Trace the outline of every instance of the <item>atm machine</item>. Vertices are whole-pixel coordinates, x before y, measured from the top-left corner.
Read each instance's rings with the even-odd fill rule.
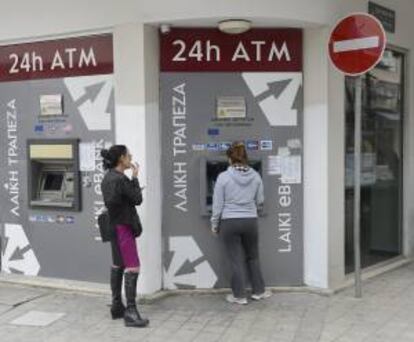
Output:
[[[229,167],[226,150],[236,141],[244,143],[248,154],[249,164],[261,175],[264,186],[264,208],[258,208],[259,245],[262,270],[267,284],[284,286],[301,285],[303,281],[303,234],[302,131],[303,123],[302,112],[298,111],[296,123],[289,126],[272,124],[262,108],[261,98],[257,99],[249,87],[250,82],[262,82],[264,90],[268,83],[300,76],[275,73],[188,73],[164,72],[161,78],[162,150],[163,192],[163,263],[165,271],[164,287],[169,288],[191,288],[228,287],[228,274],[227,259],[221,236],[212,236],[210,226],[214,187],[218,175]],[[301,108],[302,89],[298,88],[295,93],[297,108]],[[269,96],[273,113],[279,106],[273,106],[274,96]]]
[[[29,206],[33,209],[60,209],[74,211],[80,211],[81,207],[80,194],[80,183],[78,149],[79,142],[75,139],[50,139],[46,140],[28,140],[27,144],[28,156],[28,184]]]
[[[201,216],[210,216],[212,212],[212,205],[214,188],[217,178],[221,172],[226,171],[229,165],[227,158],[223,157],[217,157],[213,158],[201,158],[200,173],[200,200]],[[265,162],[261,159],[256,159],[258,158],[248,161],[249,166],[256,170],[260,175],[263,178],[262,166]],[[264,212],[263,208],[259,208],[259,215],[264,215]]]

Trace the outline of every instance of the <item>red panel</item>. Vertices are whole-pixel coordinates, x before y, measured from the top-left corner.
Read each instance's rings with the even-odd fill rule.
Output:
[[[332,31],[329,43],[329,55],[333,64],[342,72],[349,75],[358,75],[367,72],[379,62],[382,56],[386,43],[386,37],[384,29],[378,20],[374,17],[368,14],[360,13],[351,15],[341,20]],[[365,47],[361,47],[367,44],[360,41],[363,39],[377,39],[379,40],[377,46]],[[340,49],[341,51],[335,51],[334,45],[338,43],[348,42],[348,47]],[[361,44],[359,49],[357,44]]]
[[[302,29],[254,29],[243,34],[235,35],[224,34],[217,29],[204,29],[174,28],[167,34],[160,34],[161,48],[161,71],[200,72],[204,71],[209,72],[218,71],[222,72],[231,71],[302,71]]]
[[[113,46],[111,33],[110,34],[98,35],[30,43],[2,46],[0,48],[0,82],[11,81],[34,79],[57,78],[83,75],[106,74],[113,72]]]

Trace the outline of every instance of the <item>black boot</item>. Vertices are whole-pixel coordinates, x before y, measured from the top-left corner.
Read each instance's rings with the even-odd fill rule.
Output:
[[[130,327],[145,327],[149,324],[149,320],[141,317],[137,310],[136,303],[136,287],[137,283],[138,273],[126,272],[124,276],[125,278],[125,292],[127,300],[127,307],[124,314],[124,318],[125,326]]]
[[[116,268],[112,267],[111,270],[111,277],[110,282],[112,294],[112,304],[110,312],[111,312],[112,319],[118,319],[124,317],[125,307],[122,302],[122,294],[121,294],[124,269],[120,268]]]

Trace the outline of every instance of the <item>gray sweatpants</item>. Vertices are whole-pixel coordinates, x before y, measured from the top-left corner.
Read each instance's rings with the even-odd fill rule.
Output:
[[[236,219],[223,219],[220,224],[220,234],[222,237],[225,245],[229,260],[232,274],[231,279],[231,286],[234,296],[238,298],[242,298],[246,297],[245,284],[245,270],[247,265],[247,270],[250,280],[253,294],[260,294],[264,292],[264,282],[260,267],[258,245],[258,224],[256,218],[238,218]]]

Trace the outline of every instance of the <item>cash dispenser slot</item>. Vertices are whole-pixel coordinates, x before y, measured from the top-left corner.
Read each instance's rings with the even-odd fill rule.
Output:
[[[70,139],[64,139],[60,140],[28,140],[29,171],[28,174],[29,187],[29,203],[31,208],[44,208],[63,209],[75,211],[80,211],[80,184],[78,154],[78,141]]]

